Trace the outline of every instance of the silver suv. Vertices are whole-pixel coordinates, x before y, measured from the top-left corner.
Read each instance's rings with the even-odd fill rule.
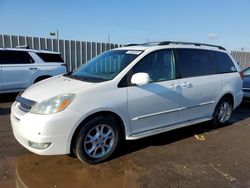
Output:
[[[47,78],[67,72],[67,67],[62,58],[61,57],[60,53],[48,51],[34,50],[29,49],[13,48],[0,48],[0,93],[18,92],[23,90],[32,84]]]

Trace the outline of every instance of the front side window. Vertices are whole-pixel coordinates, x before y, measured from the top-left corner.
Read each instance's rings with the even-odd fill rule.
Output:
[[[79,68],[70,75],[67,75],[73,78],[89,81],[98,82],[112,80],[117,75],[134,60],[142,53],[142,51],[132,50],[114,50],[103,53],[95,58],[86,63]]]
[[[161,81],[171,80],[175,79],[175,67],[173,51],[171,50],[160,50],[151,53],[147,55],[139,62],[132,68],[130,75],[137,73],[148,73],[150,78],[151,83],[152,82],[156,82]]]
[[[34,61],[31,57],[28,52],[19,51],[5,50],[0,50],[0,64],[27,64],[34,63]]]
[[[181,74],[182,78],[192,77],[209,75],[214,74],[214,63],[210,56],[210,52],[208,50],[192,49],[176,49],[177,60],[179,64],[181,70]]]

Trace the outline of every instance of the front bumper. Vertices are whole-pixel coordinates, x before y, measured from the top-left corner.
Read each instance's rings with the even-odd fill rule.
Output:
[[[14,103],[11,108],[11,116],[10,116],[13,133],[18,142],[26,148],[32,152],[37,154],[44,155],[49,155],[66,154],[70,153],[70,149],[71,135],[72,131],[78,122],[80,118],[80,114],[69,109],[65,109],[64,111],[54,114],[50,115],[40,115],[34,114],[20,110],[17,103]],[[30,146],[28,142],[43,143],[51,143],[49,147],[45,149],[37,149]]]

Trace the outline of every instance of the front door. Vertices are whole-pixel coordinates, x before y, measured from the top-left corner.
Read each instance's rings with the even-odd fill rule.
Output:
[[[141,133],[159,128],[161,128],[175,124],[179,122],[180,93],[179,80],[176,80],[175,65],[173,51],[168,49],[166,50],[161,50],[151,53],[146,56],[132,68],[129,75],[141,72],[149,74],[151,82],[148,84],[141,86],[137,86],[133,85],[128,87],[128,110],[130,121],[131,129],[133,133]]]

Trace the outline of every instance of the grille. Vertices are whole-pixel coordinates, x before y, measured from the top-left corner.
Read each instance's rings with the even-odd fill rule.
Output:
[[[37,103],[36,102],[25,98],[20,96],[17,96],[16,98],[16,102],[19,103],[18,108],[23,111],[25,112],[29,112],[31,110],[32,106],[33,106]]]

